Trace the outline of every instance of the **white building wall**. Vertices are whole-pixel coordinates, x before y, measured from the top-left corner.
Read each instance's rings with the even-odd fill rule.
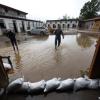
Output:
[[[38,26],[42,27],[43,25],[44,24],[40,22],[40,25]]]
[[[39,22],[37,22],[37,26],[39,27]]]
[[[22,24],[21,20],[16,20],[16,24],[18,32],[20,33],[21,31]]]
[[[23,21],[24,25],[25,31],[27,30],[26,25],[26,21],[25,20]]]
[[[63,21],[61,24],[61,29],[65,30],[66,28],[66,21]],[[64,24],[64,28],[63,26]]]
[[[51,28],[53,28],[53,24],[55,24],[55,22],[52,22],[51,24]]]
[[[36,22],[34,22],[34,27],[36,27]]]
[[[30,30],[34,28],[32,27],[39,27],[43,26],[43,23],[42,22],[34,21],[28,20],[30,21],[26,20],[13,19],[7,18],[0,18],[1,19],[5,20],[4,21],[4,22],[6,29],[9,29],[14,30],[14,25],[13,21],[15,21],[16,26],[18,34],[19,33],[23,32],[22,31],[22,22],[23,22],[25,30],[25,31],[29,30],[26,28],[28,28],[28,24],[29,22]],[[0,35],[2,35],[2,30],[0,28]],[[34,22],[34,26],[33,24]]]
[[[30,30],[33,29],[33,23],[34,22],[30,21]]]
[[[70,29],[71,25],[70,20],[69,22],[68,20],[66,26],[68,29],[68,24]]]
[[[28,21],[24,21],[25,32],[26,30],[27,32]]]
[[[53,28],[53,24],[57,25],[56,26],[56,28],[58,28],[58,24],[62,25],[61,26],[61,28],[64,32],[65,31],[68,29],[68,24],[70,29],[71,27],[72,29],[74,24],[76,27],[75,28],[79,27],[78,26],[78,21],[74,20],[61,21],[57,20],[59,21],[50,21],[49,23],[49,20],[46,24],[47,28],[49,24],[51,27],[52,28]]]
[[[61,24],[61,22],[56,22],[56,28],[58,28],[58,24],[62,25]]]
[[[14,28],[13,23],[13,19],[10,19],[4,18],[4,22],[6,27],[6,29],[10,29],[13,30]]]

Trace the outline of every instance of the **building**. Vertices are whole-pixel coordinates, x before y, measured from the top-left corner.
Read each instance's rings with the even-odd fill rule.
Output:
[[[93,27],[93,31],[99,31],[100,33],[100,17],[95,18],[93,19],[94,21]]]
[[[9,7],[5,5],[0,4],[0,34],[1,36],[6,29],[10,29],[16,32],[17,33],[22,33],[27,31],[28,30],[32,29],[34,27],[42,27],[43,26],[43,22],[42,21],[38,21],[29,19],[26,18],[26,16],[28,13],[21,11],[17,9],[15,9],[11,7]]]
[[[82,29],[93,31],[100,31],[100,17],[96,17],[96,18],[84,20],[80,20],[79,23],[79,28]]]
[[[63,31],[69,29],[70,28],[74,28],[75,30],[78,26],[78,24],[79,20],[77,19],[71,19],[65,20],[67,19],[64,19],[60,20],[48,20],[46,21],[46,25],[47,27],[51,27],[53,29],[59,28],[58,27],[60,24],[61,28]]]

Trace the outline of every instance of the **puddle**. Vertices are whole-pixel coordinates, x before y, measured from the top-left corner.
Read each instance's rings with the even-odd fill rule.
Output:
[[[87,35],[78,34],[76,35],[66,35],[64,39],[62,39],[61,45],[56,51],[54,44],[55,38],[53,35],[45,37],[35,37],[32,39],[20,44],[19,47],[19,53],[14,53],[11,47],[10,48],[6,48],[6,50],[0,49],[0,53],[2,53],[2,55],[10,55],[13,63],[14,69],[13,73],[9,75],[11,79],[15,79],[14,78],[23,76],[27,79],[25,80],[33,81],[37,81],[43,79],[49,79],[55,77],[69,78],[68,77],[72,78],[80,76],[80,70],[87,70],[89,67],[91,63],[95,49],[95,46],[97,38],[96,37],[92,37]]]

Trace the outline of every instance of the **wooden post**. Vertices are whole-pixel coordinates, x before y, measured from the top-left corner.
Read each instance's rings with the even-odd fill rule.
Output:
[[[97,42],[96,48],[93,58],[90,68],[89,77],[95,79],[100,78],[100,37],[99,40]]]
[[[10,59],[10,56],[3,56],[0,58],[5,59],[3,58],[8,59],[8,63],[10,64],[12,69],[13,69],[13,67],[12,63]]]
[[[7,74],[4,68],[2,60],[2,57],[0,55],[0,88],[6,88],[9,83],[8,75]]]

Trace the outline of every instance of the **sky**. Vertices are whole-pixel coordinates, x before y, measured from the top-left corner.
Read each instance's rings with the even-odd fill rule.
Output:
[[[54,20],[63,18],[64,15],[70,16],[70,18],[75,18],[79,16],[80,12],[80,10],[86,2],[91,1],[89,0],[0,0],[0,4],[3,4],[14,8],[28,13],[27,17],[28,19],[39,20],[43,21],[50,20]]]

